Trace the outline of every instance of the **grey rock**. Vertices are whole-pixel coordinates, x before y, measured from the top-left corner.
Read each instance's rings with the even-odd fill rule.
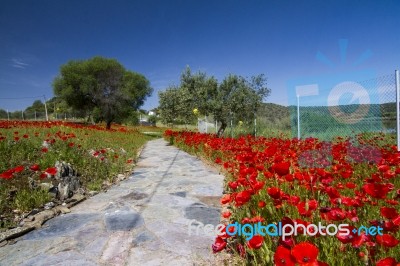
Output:
[[[34,229],[35,228],[30,226],[26,226],[24,227],[20,227],[14,228],[4,232],[0,232],[0,242],[2,242],[6,240],[15,238],[20,236]]]
[[[48,210],[54,207],[55,206],[54,202],[49,202],[45,204],[44,207],[45,210]]]
[[[185,217],[189,219],[194,219],[203,223],[204,224],[211,224],[215,226],[220,223],[220,212],[218,208],[213,208],[201,203],[195,203],[185,208]]]
[[[108,231],[130,231],[130,230],[139,226],[143,224],[143,219],[139,213],[132,211],[116,211],[112,213],[106,213],[105,217],[105,221],[106,227]]]
[[[76,176],[76,171],[72,168],[71,164],[64,162],[58,162],[58,160],[55,164],[55,166],[57,169],[56,179],[63,179],[64,177],[71,176]]]
[[[74,176],[67,176],[62,179],[62,181],[58,184],[59,198],[62,200],[72,197],[74,194],[74,192],[80,188],[81,184],[78,177]]]

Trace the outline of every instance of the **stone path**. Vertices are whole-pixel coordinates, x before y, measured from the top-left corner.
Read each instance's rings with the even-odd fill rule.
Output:
[[[211,249],[214,237],[208,235],[201,229],[196,236],[195,225],[200,223],[218,225],[220,213],[218,202],[222,192],[223,177],[194,157],[172,146],[168,146],[164,140],[158,139],[147,143],[132,176],[110,189],[105,193],[101,193],[72,208],[71,213],[62,215],[50,220],[39,229],[20,237],[15,244],[0,248],[0,265],[146,265],[214,265]],[[189,224],[191,220],[193,229],[189,236]]]

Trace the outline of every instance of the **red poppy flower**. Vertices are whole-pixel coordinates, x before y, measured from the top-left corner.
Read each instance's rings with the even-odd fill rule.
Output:
[[[390,190],[389,186],[387,184],[374,183],[370,183],[363,185],[363,187],[362,187],[365,192],[366,193],[372,197],[375,198],[381,199],[385,199],[387,195],[387,194]]]
[[[357,185],[351,182],[349,182],[345,184],[346,187],[350,189],[354,189],[356,186]]]
[[[258,203],[258,207],[262,208],[266,206],[266,203],[263,201],[259,201]]]
[[[400,225],[400,214],[399,216],[393,219],[393,223],[398,226]]]
[[[254,235],[249,241],[247,244],[250,249],[257,249],[261,247],[263,243],[264,240],[262,236],[258,235]]]
[[[359,235],[356,234],[354,238],[351,243],[352,247],[356,248],[360,248],[363,244],[370,240],[370,236],[367,236],[364,232]]]
[[[222,205],[225,204],[229,203],[231,200],[231,196],[230,194],[226,194],[224,195],[223,195],[220,201]]]
[[[301,264],[308,263],[312,263],[317,262],[318,252],[319,254],[319,249],[314,245],[308,242],[303,242],[298,244],[293,248],[291,253],[294,258],[295,258],[296,262]]]
[[[388,219],[392,219],[396,218],[399,214],[395,208],[387,207],[381,207],[380,210],[382,216]]]
[[[400,241],[395,238],[394,236],[388,234],[385,234],[381,235],[377,235],[376,238],[377,242],[382,245],[386,247],[393,247],[397,246]]]
[[[396,259],[395,259],[391,257],[387,257],[382,259],[381,258],[378,262],[377,260],[376,266],[396,266],[397,262],[396,264]]]
[[[274,262],[276,266],[295,266],[296,263],[289,249],[283,246],[278,246],[274,255]]]
[[[318,204],[316,200],[310,200],[307,202],[299,202],[296,206],[300,215],[302,216],[309,217],[311,216],[313,211],[316,209]]]
[[[348,235],[340,232],[336,234],[337,239],[342,243],[345,244],[350,243],[356,238],[357,234],[357,231],[355,234],[353,231],[355,228],[356,230],[358,229],[353,226],[347,226],[347,228],[349,231]]]
[[[288,162],[279,162],[281,163],[276,163],[272,166],[272,170],[280,176],[283,176],[289,174],[290,163]]]
[[[237,194],[235,198],[236,206],[241,206],[245,204],[250,200],[251,196],[251,195],[247,190],[243,190],[245,191],[242,191],[238,193]]]
[[[220,252],[221,251],[225,248],[227,244],[221,237],[217,237],[214,243],[213,245],[212,243],[212,249],[214,253]]]
[[[224,212],[222,213],[222,217],[227,218],[229,218],[231,216],[231,212],[229,211]]]
[[[48,148],[44,147],[40,150],[45,153],[48,152]]]
[[[50,175],[56,175],[57,173],[57,168],[56,167],[53,167],[46,169],[45,172]]]
[[[41,173],[40,178],[40,179],[44,179],[49,177],[48,174],[44,173]]]
[[[40,166],[37,164],[32,165],[30,168],[32,171],[39,171],[40,170]]]
[[[14,173],[18,173],[23,171],[24,170],[24,166],[18,166],[13,169]]]
[[[343,210],[339,208],[333,208],[328,212],[327,212],[326,216],[328,221],[340,221],[345,219],[346,217],[346,212]]]
[[[236,190],[239,185],[238,182],[234,181],[230,182],[229,181],[228,185],[231,189]]]
[[[294,238],[290,236],[291,237],[286,237],[284,241],[282,236],[281,238],[280,236],[279,241],[279,245],[281,245],[288,248],[291,248],[295,246],[295,240]]]
[[[272,198],[275,199],[279,199],[283,193],[279,188],[275,187],[269,187],[267,190],[268,195]]]
[[[7,171],[6,171],[0,174],[0,178],[7,179],[11,179],[13,176],[13,171],[9,170]]]

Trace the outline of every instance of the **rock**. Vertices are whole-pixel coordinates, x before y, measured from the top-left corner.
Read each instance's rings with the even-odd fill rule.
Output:
[[[6,240],[15,238],[20,236],[34,229],[34,227],[24,226],[26,227],[19,227],[11,229],[7,231],[3,232],[0,233],[0,242],[2,242]]]
[[[79,179],[75,176],[65,176],[58,185],[59,196],[60,200],[64,200],[64,199],[72,197],[74,194],[74,192],[80,188],[81,184]]]
[[[72,168],[71,164],[64,162],[58,162],[58,160],[55,164],[55,166],[57,169],[56,179],[61,179],[64,177],[71,176],[75,176],[77,175],[76,171]]]
[[[50,196],[55,199],[56,198],[58,197],[59,193],[58,187],[54,186],[50,188],[49,187],[48,193],[49,191]]]
[[[70,213],[71,211],[70,209],[64,206],[60,206],[62,205],[58,206],[55,208],[56,211],[61,213],[63,214]]]
[[[104,181],[102,184],[103,187],[106,188],[110,187],[112,184],[108,181]]]
[[[56,212],[52,210],[46,210],[34,215],[32,222],[25,222],[24,225],[25,227],[29,227],[40,228],[43,223],[52,218],[56,215]]]
[[[63,162],[59,162],[57,161],[55,165],[57,169],[57,173],[55,177],[56,180],[59,180],[59,183],[57,187],[58,193],[55,193],[60,200],[64,200],[73,196],[74,193],[81,187],[81,183],[77,175],[77,173],[72,167],[69,163]]]
[[[86,198],[86,197],[80,194],[75,194],[74,196],[66,201],[67,205],[68,209],[69,208],[85,200]]]
[[[118,181],[122,181],[127,177],[123,174],[119,174],[118,173],[117,178]]]
[[[52,188],[53,188],[53,185],[50,183],[39,183],[38,185],[41,189],[45,190],[49,190],[48,191]]]
[[[54,207],[55,206],[54,202],[49,202],[45,204],[44,207],[45,210],[48,210]]]
[[[32,189],[36,189],[38,185],[38,182],[33,179],[33,178],[29,176],[28,178],[29,188]]]
[[[89,191],[88,194],[91,198],[92,197],[100,192],[96,191]]]

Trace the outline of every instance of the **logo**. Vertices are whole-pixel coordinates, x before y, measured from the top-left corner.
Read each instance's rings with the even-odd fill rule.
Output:
[[[311,236],[335,236],[339,234],[343,236],[352,235],[361,235],[361,234],[374,236],[383,234],[383,228],[379,226],[373,226],[367,227],[362,225],[358,229],[356,228],[350,230],[349,224],[329,224],[325,226],[320,222],[317,224],[310,224],[306,225],[295,222],[293,224],[283,224],[281,222],[264,225],[260,222],[251,224],[241,224],[237,222],[227,225],[219,224],[215,226],[211,224],[204,224],[195,220],[191,220],[188,225],[188,235],[191,236],[194,231],[195,235],[218,236],[228,235],[231,236],[239,235],[237,236],[244,236],[247,241],[253,238],[254,235],[269,236],[275,237],[278,236],[284,240],[289,237],[299,235],[299,234]]]
[[[379,103],[379,92],[377,87],[375,71],[368,69],[359,70],[355,71],[350,69],[357,68],[373,54],[370,50],[364,51],[352,65],[347,62],[347,53],[348,41],[345,39],[339,40],[340,56],[340,65],[335,64],[326,56],[321,52],[316,53],[316,59],[330,69],[333,74],[296,78],[287,82],[288,96],[291,113],[292,130],[293,136],[299,138],[316,137],[320,139],[327,140],[337,136],[347,136],[367,131],[382,131],[382,125],[380,113],[380,109],[377,107]],[[333,72],[332,70],[345,68],[351,70],[338,72]],[[374,104],[374,108],[370,107]]]

